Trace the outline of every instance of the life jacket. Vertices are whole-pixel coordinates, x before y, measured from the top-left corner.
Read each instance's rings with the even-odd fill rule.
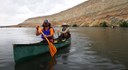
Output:
[[[49,30],[42,29],[42,32],[46,35],[50,35],[50,29],[52,28],[47,29]],[[47,37],[49,40],[54,39],[52,35],[51,37]],[[41,34],[41,38],[45,40],[44,36],[42,35]]]

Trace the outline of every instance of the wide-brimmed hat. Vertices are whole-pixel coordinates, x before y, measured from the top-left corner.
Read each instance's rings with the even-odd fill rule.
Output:
[[[62,23],[62,25],[67,25],[67,23]]]
[[[62,26],[68,26],[67,23],[62,23]]]
[[[48,22],[47,18],[45,21],[44,19],[44,23],[48,23]]]
[[[48,20],[46,20],[48,19],[44,20],[43,24],[50,24]]]

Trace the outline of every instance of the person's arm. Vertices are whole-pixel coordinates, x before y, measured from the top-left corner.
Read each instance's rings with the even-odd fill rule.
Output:
[[[67,27],[65,31],[62,31],[62,33],[65,33],[69,31],[69,27],[68,29]]]
[[[43,30],[38,26],[36,28],[36,36],[40,35],[41,33],[42,32],[39,32]]]

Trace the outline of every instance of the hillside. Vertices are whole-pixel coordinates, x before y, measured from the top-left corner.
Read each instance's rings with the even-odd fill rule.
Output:
[[[53,26],[54,25],[61,25],[61,23],[65,22],[69,24],[70,25],[75,25],[75,24],[79,26],[99,26],[100,24],[101,23],[105,21],[106,23],[107,21],[107,25],[111,26],[112,25],[116,26],[120,25],[117,23],[122,20],[126,20],[127,22],[128,18],[128,0],[91,0],[87,1],[81,4],[69,9],[56,14],[51,15],[47,16],[38,17],[30,18],[26,20],[22,23],[17,26],[26,26],[26,27],[30,26],[32,27],[37,25],[37,24],[41,25],[44,19],[49,19]]]

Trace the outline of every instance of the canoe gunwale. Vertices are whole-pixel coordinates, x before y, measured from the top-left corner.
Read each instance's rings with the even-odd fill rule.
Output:
[[[36,46],[39,45],[39,46],[42,45],[43,46],[44,45],[48,45],[48,43],[43,43],[41,40],[40,42],[27,44],[13,44],[13,47],[19,46],[26,47],[27,45],[27,47],[31,45],[33,46],[36,45]],[[65,41],[58,42],[56,43],[52,43],[55,45],[56,44],[60,44],[66,42],[68,39]],[[69,39],[70,39],[70,38],[69,37]]]

